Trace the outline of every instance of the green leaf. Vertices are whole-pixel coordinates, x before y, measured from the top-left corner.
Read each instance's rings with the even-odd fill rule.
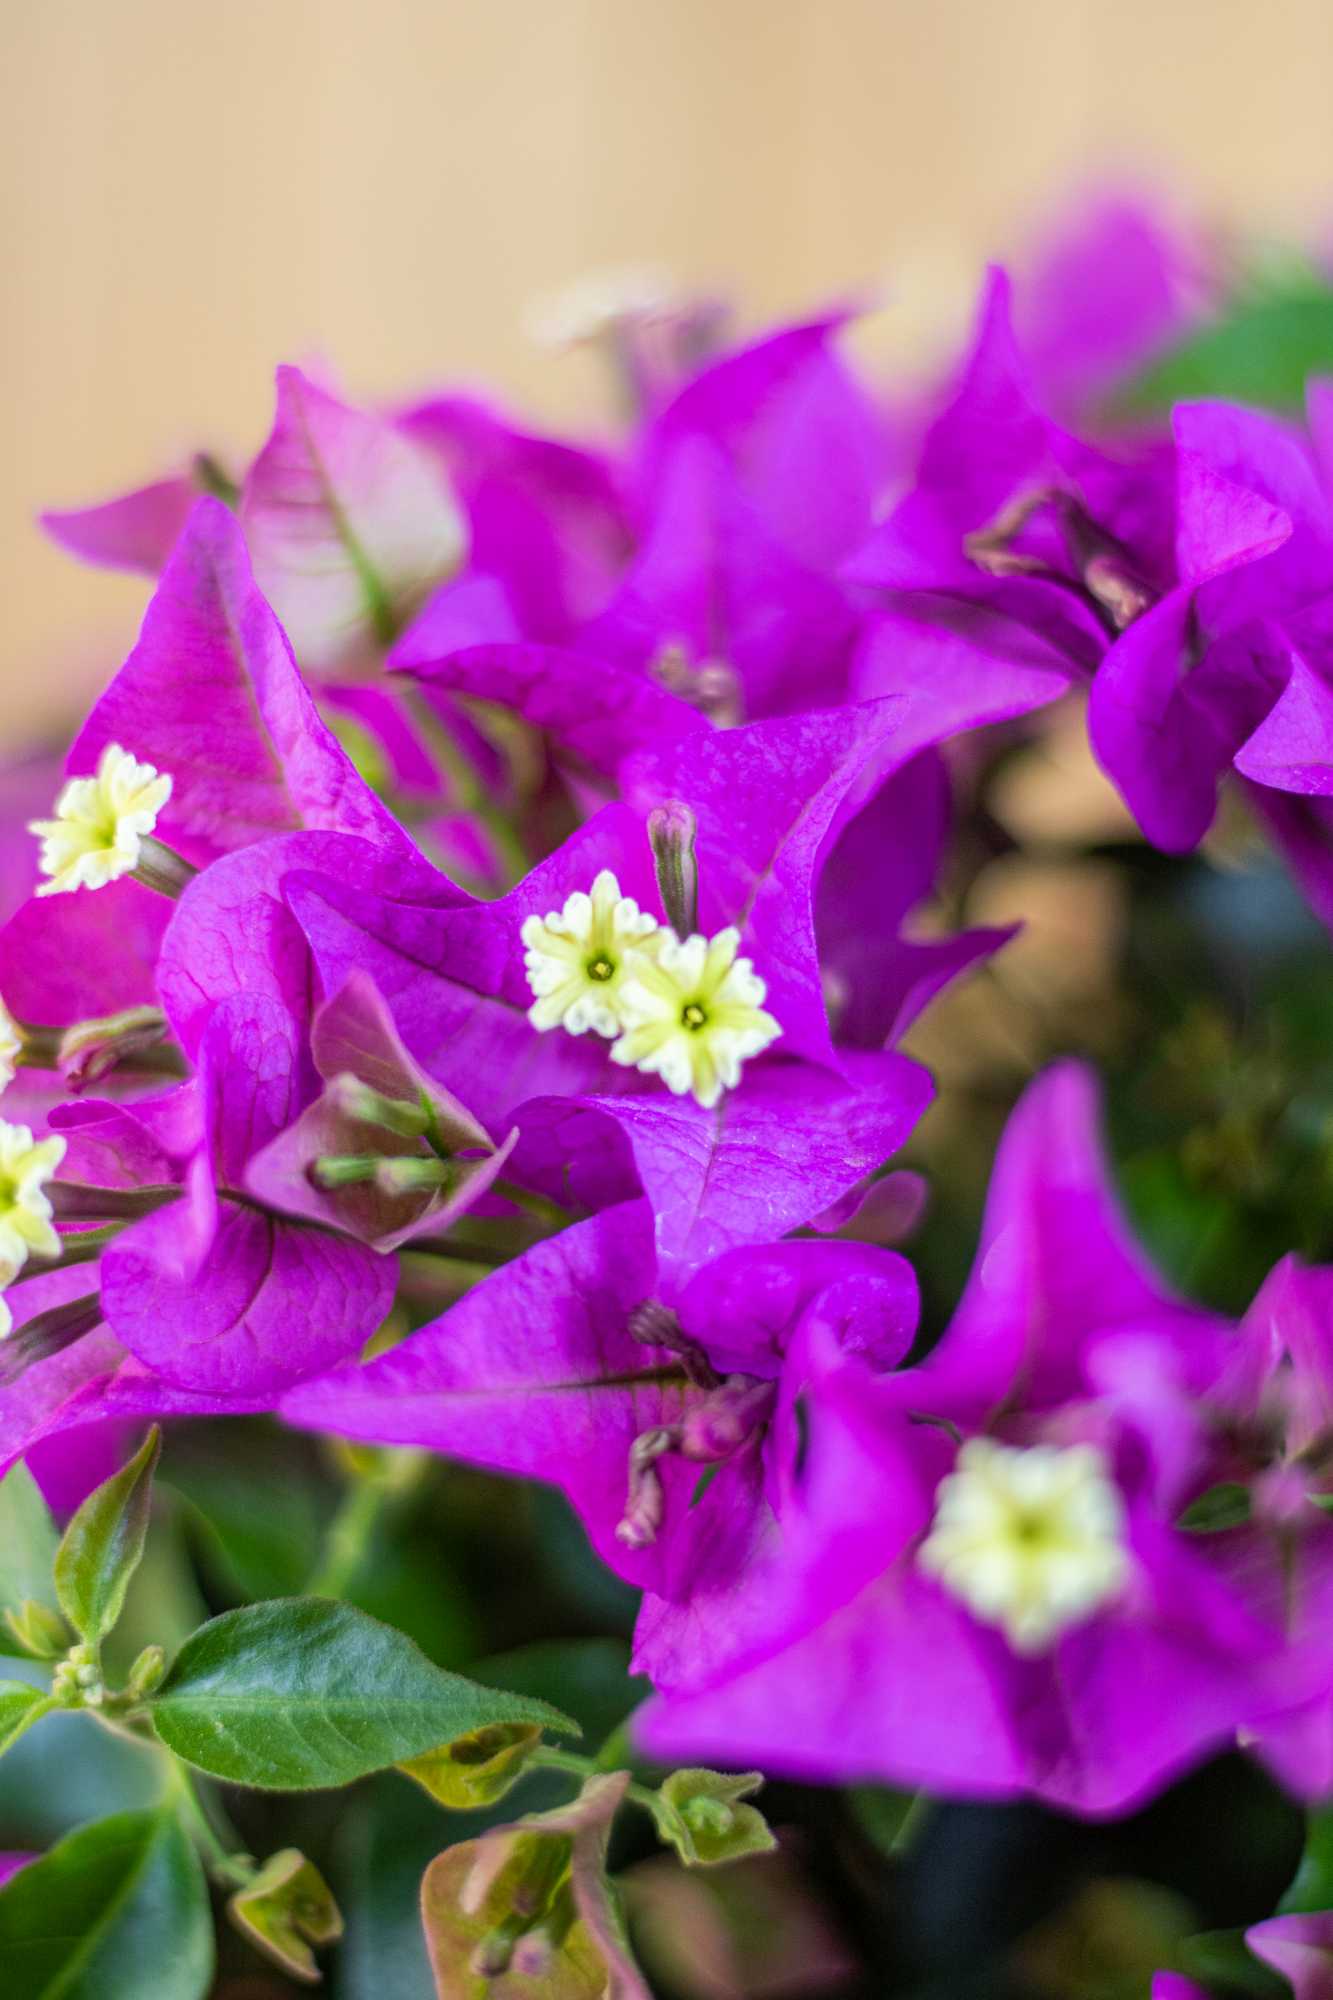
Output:
[[[1313,284],[1248,302],[1221,321],[1190,336],[1139,374],[1116,399],[1120,409],[1135,412],[1165,410],[1180,400],[1223,398],[1287,411],[1301,408],[1308,377],[1333,370],[1333,293]]]
[[[1279,1914],[1322,1912],[1333,1907],[1333,1808],[1315,1808],[1307,1814],[1306,1841],[1297,1873],[1279,1905]]]
[[[342,1935],[343,1925],[337,1904],[319,1872],[298,1849],[284,1849],[270,1858],[250,1882],[228,1900],[228,1916],[251,1943],[292,1977],[306,1983],[317,1983],[320,1977],[311,1946],[332,1944]]]
[[[863,1829],[884,1855],[897,1859],[906,1851],[923,1809],[924,1795],[880,1786],[860,1785],[848,1788],[847,1798]]]
[[[214,1947],[207,1893],[199,1862],[173,1814],[160,1810],[121,1813],[75,1830],[39,1859],[18,1872],[0,1893],[0,1962],[5,1974],[5,1992],[29,2000],[145,2000],[202,2000],[212,1981]]]
[[[1176,1524],[1180,1529],[1197,1533],[1218,1532],[1246,1522],[1251,1516],[1251,1500],[1249,1490],[1238,1482],[1224,1481],[1214,1485],[1195,1498],[1181,1513]]]
[[[52,1571],[58,1544],[57,1530],[38,1486],[23,1461],[17,1461],[0,1482],[0,1607],[18,1609],[27,1599],[54,1606]],[[0,1627],[0,1651],[11,1652],[18,1649],[11,1633]]]
[[[452,1810],[469,1810],[492,1804],[504,1796],[525,1772],[531,1752],[541,1740],[541,1729],[534,1724],[504,1723],[474,1731],[424,1756],[404,1761],[399,1767],[443,1806]]]
[[[267,1789],[296,1790],[345,1785],[372,1771],[411,1759],[468,1733],[497,1723],[522,1722],[576,1735],[576,1725],[547,1703],[483,1687],[434,1666],[409,1638],[346,1604],[316,1598],[290,1598],[230,1611],[207,1623],[186,1642],[149,1709],[160,1740],[185,1760],[225,1781]]]
[[[1255,2000],[1282,2000],[1288,1993],[1287,1983],[1253,1956],[1246,1944],[1243,1930],[1237,1928],[1196,1934],[1183,1942],[1178,1951],[1178,1969],[1189,1977],[1213,1987],[1221,1987],[1231,1996],[1253,1996]]]
[[[0,1756],[4,1753],[30,1726],[57,1705],[52,1697],[40,1690],[23,1682],[0,1682]]]
[[[141,1559],[149,1518],[152,1476],[160,1450],[160,1431],[154,1425],[134,1459],[87,1497],[70,1522],[55,1557],[55,1581],[60,1605],[82,1637],[96,1644],[114,1626],[122,1610],[129,1582]]]
[[[661,1836],[674,1847],[687,1866],[714,1866],[748,1855],[772,1851],[777,1843],[760,1811],[742,1802],[760,1789],[764,1783],[762,1772],[728,1775],[701,1768],[682,1768],[671,1773],[661,1786],[659,1796],[666,1810],[656,1817]]]

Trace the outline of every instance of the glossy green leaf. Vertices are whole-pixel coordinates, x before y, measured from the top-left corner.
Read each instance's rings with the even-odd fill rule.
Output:
[[[55,1557],[55,1583],[62,1609],[83,1638],[96,1642],[113,1628],[121,1612],[129,1582],[142,1556],[149,1516],[152,1476],[160,1449],[160,1432],[154,1425],[136,1456],[87,1498],[70,1521]]]
[[[469,1810],[492,1804],[504,1796],[523,1774],[532,1751],[540,1741],[542,1731],[533,1724],[505,1723],[475,1731],[423,1756],[405,1761],[400,1768],[424,1788],[440,1804],[450,1810]]]
[[[0,1756],[4,1753],[28,1728],[56,1705],[50,1696],[41,1690],[17,1681],[0,1683]]]
[[[23,2000],[147,2000],[202,2000],[212,1981],[214,1946],[207,1892],[199,1862],[173,1814],[159,1810],[121,1813],[78,1829],[13,1877],[0,1893],[0,1965],[4,1973],[3,1991]]]
[[[293,1978],[306,1983],[316,1983],[321,1978],[311,1947],[332,1944],[342,1935],[343,1921],[331,1892],[316,1868],[296,1849],[284,1849],[270,1858],[251,1881],[229,1899],[227,1910],[233,1923],[263,1955],[267,1956]]]
[[[1302,406],[1307,378],[1333,370],[1333,292],[1308,284],[1280,295],[1263,297],[1243,304],[1224,320],[1191,335],[1144,370],[1117,398],[1121,408],[1135,412],[1167,410],[1177,401],[1219,397],[1272,408],[1296,410]]]
[[[52,1572],[58,1545],[57,1531],[38,1486],[24,1463],[18,1460],[0,1480],[0,1608],[17,1610],[27,1599],[53,1607],[55,1599]],[[22,1650],[7,1627],[0,1627],[0,1651],[11,1652]]]
[[[295,1790],[339,1786],[495,1723],[520,1722],[577,1734],[570,1720],[544,1702],[483,1687],[434,1666],[406,1636],[346,1604],[317,1598],[291,1598],[223,1613],[188,1639],[149,1708],[161,1741],[187,1761],[223,1780],[266,1789]]]

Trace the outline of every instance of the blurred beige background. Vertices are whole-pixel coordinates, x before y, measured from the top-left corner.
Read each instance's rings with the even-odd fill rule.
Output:
[[[0,452],[1,730],[10,742],[56,722],[71,684],[104,675],[128,646],[145,592],[135,581],[85,571],[47,546],[30,522],[35,507],[103,497],[204,441],[241,455],[263,438],[275,360],[324,354],[355,392],[400,392],[450,376],[487,380],[557,418],[597,412],[597,386],[587,356],[544,353],[524,330],[531,300],[596,267],[649,259],[689,282],[728,289],[748,319],[895,276],[901,303],[876,329],[884,360],[956,320],[978,259],[1020,240],[1024,224],[1102,169],[1166,181],[1197,210],[1261,228],[1333,229],[1333,3],[1320,0],[756,0],[101,0],[1,0],[4,450]]]

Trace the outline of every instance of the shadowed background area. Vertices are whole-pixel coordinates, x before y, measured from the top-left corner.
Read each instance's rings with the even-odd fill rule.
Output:
[[[247,454],[268,428],[274,361],[320,355],[357,395],[398,395],[448,376],[487,382],[552,416],[597,417],[608,408],[591,358],[543,350],[529,332],[532,301],[595,268],[649,259],[684,285],[726,291],[746,320],[872,286],[897,300],[861,337],[884,366],[958,326],[980,259],[1020,241],[1025,225],[1107,170],[1160,181],[1207,217],[1319,236],[1333,230],[1333,148],[1327,111],[1333,15],[1324,0],[1167,0],[1022,0],[1001,10],[956,0],[497,0],[236,0],[220,9],[156,0],[9,0],[3,15],[5,116],[0,128],[6,432],[0,466],[5,737],[27,738],[120,659],[145,593],[135,580],[86,572],[46,544],[31,521],[40,504],[70,505],[123,488],[203,442]]]

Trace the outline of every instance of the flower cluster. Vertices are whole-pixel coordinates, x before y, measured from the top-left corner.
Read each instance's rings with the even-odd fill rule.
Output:
[[[885,1170],[931,1103],[931,1076],[898,1044],[950,983],[998,954],[1010,934],[944,923],[958,799],[984,739],[1063,697],[1086,706],[1092,746],[1150,843],[1180,853],[1204,838],[1224,785],[1248,799],[1317,914],[1333,924],[1333,388],[1313,383],[1303,424],[1222,402],[1178,405],[1168,426],[1079,433],[1070,342],[1049,324],[1019,345],[1006,278],[992,275],[957,382],[892,415],[848,371],[832,314],[704,358],[611,312],[598,337],[625,342],[641,408],[614,450],[534,436],[478,402],[447,394],[390,415],[356,409],[293,367],[280,371],[274,431],[237,480],[211,457],[104,505],[47,519],[66,547],[156,577],[140,639],[85,721],[0,942],[0,1280],[13,1329],[0,1352],[0,1456],[7,1462],[91,1425],[261,1411],[344,1438],[413,1445],[562,1488],[606,1563],[642,1591],[635,1660],[657,1690],[638,1731],[662,1755],[1119,1813],[1216,1748],[1243,1742],[1302,1795],[1333,1790],[1333,1271],[1280,1261],[1239,1324],[1176,1297],[1131,1240],[1111,1192],[1090,1071],[1063,1061],[1033,1081],[1001,1140],[974,1274],[937,1340],[884,1200]],[[1162,336],[1156,284],[1144,294],[1144,345]]]

